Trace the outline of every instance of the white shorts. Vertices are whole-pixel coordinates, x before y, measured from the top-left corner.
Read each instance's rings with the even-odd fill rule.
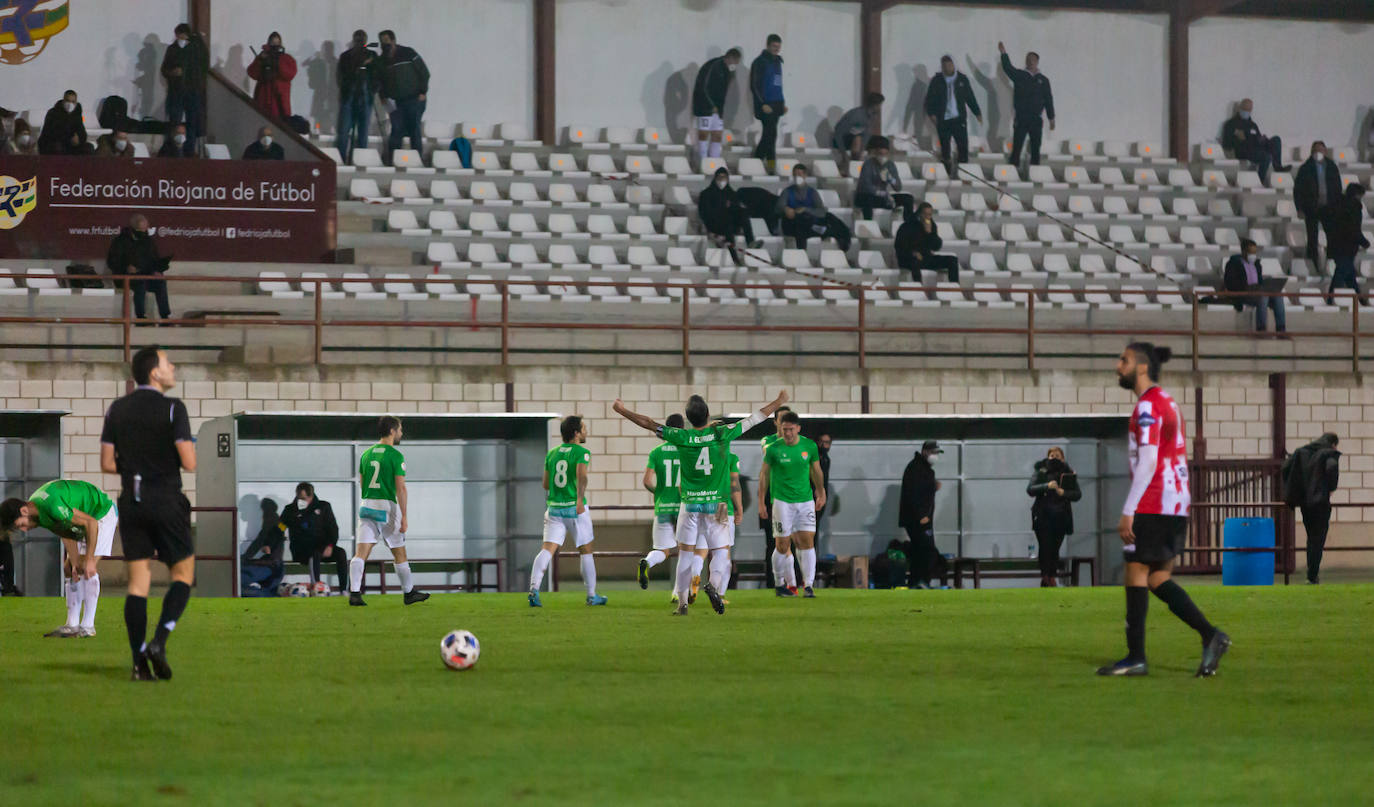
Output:
[[[358,525],[356,533],[356,544],[373,544],[383,541],[391,550],[405,545],[405,535],[400,530],[400,508],[397,502],[379,500],[363,500],[360,507]],[[384,514],[384,519],[379,520],[377,513]]]
[[[98,532],[95,545],[95,557],[109,557],[112,553],[113,542],[118,520],[117,508],[112,506],[109,512],[102,518],[98,520]],[[87,540],[79,540],[78,545],[78,551],[84,555],[87,549]]]
[[[717,113],[709,116],[696,117],[696,126],[699,131],[714,132],[724,131],[723,120]]]
[[[585,510],[582,514],[571,517],[553,516],[546,510],[544,521],[543,542],[563,546],[567,533],[571,531],[575,539],[575,547],[579,548],[593,542],[593,531],[590,510]]]
[[[652,532],[652,549],[666,551],[676,548],[676,520],[661,521],[656,518]]]
[[[800,503],[779,502],[775,500],[772,504],[772,515],[774,536],[787,537],[799,532],[809,532],[814,533],[816,529],[816,517],[814,501],[808,501]]]
[[[718,549],[733,546],[734,540],[733,522],[727,518],[725,522],[718,521],[714,512],[688,512],[688,506],[684,503],[678,519],[676,538],[678,544],[697,548]]]

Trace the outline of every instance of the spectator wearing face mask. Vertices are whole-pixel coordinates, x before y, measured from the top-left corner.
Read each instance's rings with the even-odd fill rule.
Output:
[[[864,105],[848,110],[836,124],[832,140],[832,148],[840,151],[846,160],[857,160],[861,158],[863,149],[866,143],[870,142],[870,131],[875,123],[881,119],[881,106],[885,99],[881,93],[870,93],[865,99]]]
[[[921,282],[920,271],[927,270],[947,273],[949,282],[957,284],[959,269],[957,256],[935,254],[943,245],[934,216],[933,206],[923,201],[917,209],[914,217],[906,219],[896,233],[894,244],[894,251],[899,267],[910,271],[915,282]]]
[[[254,102],[264,114],[284,120],[291,116],[291,83],[297,72],[297,64],[293,57],[285,52],[280,34],[274,31],[270,34],[267,42],[247,69],[248,76],[257,82],[253,93]]]
[[[284,160],[285,155],[283,147],[278,143],[274,142],[272,127],[264,126],[258,131],[258,139],[247,146],[242,156],[243,160]]]
[[[46,113],[43,125],[38,141],[38,153],[46,155],[88,155],[94,151],[88,141],[81,108],[76,91],[67,90],[61,99]]]
[[[1262,290],[1263,273],[1257,244],[1248,238],[1241,241],[1241,253],[1231,256],[1224,269],[1223,286],[1226,291],[1253,294]],[[1267,311],[1273,310],[1277,334],[1283,334],[1287,330],[1283,297],[1246,296],[1230,298],[1237,312],[1246,307],[1255,307],[1255,326],[1257,331],[1264,332],[1267,328]]]
[[[165,138],[163,143],[156,156],[160,158],[195,158],[194,152],[186,149],[188,142],[188,127],[183,123],[172,124]]]
[[[938,564],[938,550],[935,543],[933,520],[936,494],[940,488],[933,466],[939,455],[944,453],[935,440],[927,440],[905,469],[900,491],[899,526],[906,530],[910,543],[907,555],[910,561],[910,587],[915,588],[935,588],[932,579]]]
[[[1323,141],[1315,141],[1312,146],[1310,157],[1300,167],[1294,181],[1294,203],[1306,226],[1306,257],[1316,265],[1318,261],[1318,229],[1325,208],[1340,198],[1342,193],[1342,184],[1339,168],[1327,158],[1327,148]],[[1320,271],[1324,266],[1313,266]]]
[[[890,143],[886,137],[874,136],[868,139],[867,147],[868,157],[862,166],[854,198],[854,207],[861,209],[865,219],[871,219],[873,209],[894,209],[897,204],[903,208],[905,220],[913,216],[914,197],[910,194],[898,192],[902,187],[896,164],[889,159]]]
[[[379,35],[382,52],[380,79],[381,95],[391,108],[390,117],[391,128],[388,145],[393,152],[401,147],[403,139],[409,138],[411,149],[423,150],[422,133],[422,120],[425,109],[430,73],[424,61],[413,48],[398,45],[394,31],[384,30]]]
[[[1283,165],[1281,137],[1265,137],[1252,117],[1253,101],[1247,98],[1241,101],[1234,116],[1223,124],[1222,146],[1237,158],[1255,164],[1262,180],[1267,184],[1272,170],[1287,171],[1287,167]]]
[[[698,156],[703,161],[708,157],[717,158],[721,156],[724,127],[723,118],[729,88],[742,57],[741,51],[737,48],[731,48],[722,56],[707,60],[701,67],[696,78],[692,97],[693,115],[696,119]]]
[[[941,74],[931,79],[924,102],[925,112],[937,132],[942,157],[951,177],[955,176],[957,164],[968,161],[968,131],[967,116],[970,109],[981,125],[982,121],[981,111],[967,75],[957,70],[952,56],[946,54],[941,61]],[[952,139],[957,151],[950,149]]]
[[[1328,305],[1332,301],[1330,296],[1338,287],[1351,289],[1360,295],[1357,279],[1356,261],[1359,251],[1370,247],[1370,242],[1364,235],[1362,229],[1364,186],[1357,182],[1352,182],[1345,190],[1323,213],[1323,221],[1327,236],[1327,252],[1334,265],[1334,269],[1328,290]],[[1368,298],[1360,296],[1359,301],[1361,305],[1368,305]]]
[[[805,249],[806,240],[813,237],[824,237],[826,230],[826,209],[818,191],[809,185],[808,170],[804,164],[798,163],[793,170],[792,184],[780,193],[777,204],[783,234],[795,238],[797,249]]]
[[[136,319],[146,320],[145,296],[149,291],[155,295],[161,320],[170,319],[171,315],[166,282],[163,276],[169,260],[161,257],[149,229],[148,218],[137,213],[111,243],[107,256],[107,266],[112,275],[135,275],[142,278],[131,281],[132,298]]]
[[[348,591],[348,556],[338,545],[338,525],[330,503],[317,498],[312,483],[302,482],[296,487],[296,499],[282,510],[281,523],[287,532],[293,561],[309,563],[312,584],[321,580],[321,564],[326,561],[334,564],[340,591]]]
[[[117,129],[100,136],[97,140],[95,155],[99,157],[132,158],[134,149],[128,139],[128,134]]]
[[[735,237],[742,235],[749,246],[756,248],[762,244],[755,239],[750,218],[730,184],[728,168],[722,167],[716,170],[712,182],[699,194],[698,201],[699,218],[714,243],[729,250],[737,264],[741,262],[735,248]]]
[[[28,122],[21,118],[17,118],[14,123],[13,133],[12,137],[0,142],[0,154],[15,155],[37,155],[37,146]]]
[[[205,110],[206,79],[209,72],[209,53],[204,38],[191,30],[189,25],[182,23],[175,27],[175,39],[165,52],[160,71],[167,84],[166,112],[169,123],[184,123],[186,127],[185,140],[181,145],[185,156],[194,156],[197,140],[201,136]]]
[[[1082,495],[1075,473],[1067,463],[1062,448],[1054,447],[1049,450],[1046,458],[1035,464],[1032,477],[1027,487],[1027,494],[1035,500],[1032,506],[1032,527],[1038,543],[1038,557],[1041,575],[1040,587],[1057,587],[1058,581],[1060,552],[1064,539],[1074,531],[1072,503],[1081,500]]]

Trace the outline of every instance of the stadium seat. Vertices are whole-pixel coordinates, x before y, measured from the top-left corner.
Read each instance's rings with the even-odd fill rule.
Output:
[[[465,170],[462,165],[459,154],[454,151],[445,149],[443,150],[435,150],[431,155],[431,167],[441,170],[450,171],[460,171]]]
[[[368,274],[361,272],[348,272],[343,275],[344,280],[341,285],[345,293],[357,300],[380,300],[385,299],[387,295],[383,292],[377,291],[374,283]]]
[[[370,178],[352,178],[349,185],[349,199],[368,202],[387,203],[391,201],[389,197],[384,197],[375,180]]]
[[[431,198],[442,204],[450,204],[457,203],[461,198],[456,181],[445,179],[436,179],[430,183],[429,193]]]
[[[426,300],[430,296],[428,292],[418,290],[412,278],[408,275],[400,273],[386,273],[384,277],[382,288],[385,295],[404,301]]]
[[[405,235],[429,235],[430,228],[421,228],[414,212],[410,210],[396,208],[388,211],[387,222],[388,231],[401,233]]]
[[[408,171],[425,168],[420,152],[412,149],[398,149],[392,152],[392,163],[393,167]]]
[[[207,159],[218,160],[227,160],[232,159],[228,146],[224,144],[216,143],[205,143],[205,151]]]
[[[352,154],[353,164],[355,168],[364,169],[371,171],[377,171],[388,170],[384,164],[380,153],[377,149],[367,148],[354,148]]]
[[[258,275],[258,288],[260,292],[282,299],[299,299],[304,297],[304,292],[292,289],[290,283],[285,280],[286,273],[278,271],[260,271]]]
[[[301,289],[308,296],[313,296],[318,288],[320,297],[326,300],[337,300],[347,298],[346,294],[338,289],[332,282],[327,282],[329,277],[326,273],[313,271],[303,271],[300,276],[305,280],[314,280],[319,282],[301,283]]]

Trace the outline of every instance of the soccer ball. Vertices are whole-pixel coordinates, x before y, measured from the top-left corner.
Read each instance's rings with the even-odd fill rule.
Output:
[[[306,598],[310,596],[310,588],[308,584],[301,582],[291,584],[288,596],[295,598]]]
[[[448,667],[455,670],[466,670],[475,665],[480,654],[480,645],[475,635],[466,630],[455,630],[446,635],[441,642],[441,658]]]
[[[291,596],[291,589],[293,584],[284,580],[280,582],[276,588],[277,597],[286,597]]]
[[[331,592],[329,584],[322,580],[314,582],[311,587],[311,592],[313,596],[329,596]]]

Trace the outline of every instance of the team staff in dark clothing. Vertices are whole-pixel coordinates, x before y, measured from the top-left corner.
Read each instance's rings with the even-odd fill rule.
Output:
[[[940,488],[933,467],[933,458],[944,452],[935,440],[925,442],[904,471],[900,495],[899,526],[905,529],[910,541],[910,547],[907,553],[910,563],[909,585],[913,588],[930,588],[939,555],[934,540],[933,519],[936,493]]]
[[[829,485],[831,464],[830,451],[832,440],[831,435],[823,434],[816,439],[819,455],[819,462],[826,495],[825,500],[828,506],[830,499],[830,489]],[[826,508],[824,505],[817,513],[818,520],[822,516]]]
[[[0,534],[0,596],[23,596],[22,592],[15,585],[15,563],[10,534]]]
[[[915,282],[921,282],[920,270],[942,271],[947,273],[949,282],[958,282],[958,258],[953,255],[940,255],[935,252],[944,246],[933,218],[934,214],[933,208],[929,203],[921,202],[914,217],[906,219],[899,228],[894,240],[894,251],[899,267],[910,271]]]
[[[717,158],[721,156],[724,126],[723,119],[728,90],[743,53],[737,48],[731,48],[723,56],[710,59],[702,65],[696,77],[692,98],[693,115],[696,120],[698,155],[703,162],[707,157]]]
[[[1318,227],[1323,217],[1325,208],[1339,199],[1342,192],[1342,183],[1339,167],[1327,159],[1327,148],[1323,141],[1315,141],[1312,146],[1310,157],[1300,166],[1294,181],[1294,205],[1305,221],[1307,238],[1305,257],[1316,264],[1318,257]]]
[[[1063,449],[1056,447],[1049,450],[1047,458],[1036,463],[1032,477],[1027,487],[1027,494],[1034,498],[1032,509],[1032,527],[1038,543],[1038,556],[1041,575],[1040,587],[1057,587],[1060,553],[1064,538],[1074,532],[1072,503],[1080,500],[1082,496],[1075,473],[1066,463]]]
[[[1285,463],[1281,473],[1286,489],[1285,502],[1291,506],[1300,508],[1307,537],[1307,579],[1310,584],[1319,584],[1320,568],[1332,510],[1330,500],[1331,494],[1339,485],[1339,459],[1341,454],[1336,448],[1340,440],[1336,434],[1327,432],[1311,443],[1297,450]]]
[[[146,293],[152,292],[155,296],[161,319],[169,319],[171,315],[166,282],[162,275],[168,264],[167,259],[160,257],[153,236],[149,234],[149,223],[147,217],[136,213],[112,242],[107,254],[107,266],[113,275],[136,275],[148,279],[132,281],[132,297],[135,315],[140,320],[146,320]]]
[[[153,346],[137,351],[130,366],[137,389],[115,401],[106,414],[101,437],[100,463],[102,472],[120,475],[119,527],[128,568],[128,591],[124,613],[133,663],[133,681],[167,680],[173,674],[167,661],[166,643],[187,605],[194,576],[195,552],[190,521],[190,503],[182,491],[181,470],[196,471],[196,455],[187,410],[181,400],[164,395],[175,385],[175,367],[164,352]],[[155,557],[169,568],[171,580],[152,641],[145,643],[147,624],[147,599],[151,577],[150,561]]]
[[[408,138],[411,149],[423,150],[422,133],[422,121],[426,103],[430,72],[424,61],[414,49],[397,44],[395,32],[385,29],[379,35],[382,52],[380,79],[381,96],[394,104],[394,109],[390,114],[391,130],[388,145],[392,151],[400,149],[403,139]]]
[[[339,534],[337,522],[329,502],[316,498],[312,483],[302,482],[296,487],[296,500],[283,509],[280,523],[286,528],[289,538],[292,557],[295,562],[309,562],[311,581],[318,582],[321,578],[321,566],[323,561],[330,561],[334,563],[341,591],[348,591],[348,559],[345,552],[338,545]]]
[[[182,23],[175,27],[175,41],[165,51],[160,71],[167,83],[166,116],[170,123],[185,122],[188,136],[182,146],[184,156],[195,156],[196,142],[201,135],[205,109],[206,78],[209,72],[209,53],[204,39],[200,34],[192,32],[189,25]]]
[[[783,60],[780,55],[782,40],[778,34],[770,34],[766,41],[766,47],[751,64],[750,85],[755,117],[762,123],[762,130],[753,157],[765,160],[770,173],[774,168],[776,157],[777,122],[787,111],[783,89],[782,68]]]
[[[1247,238],[1241,240],[1241,253],[1232,256],[1225,265],[1223,277],[1223,288],[1229,292],[1253,292],[1262,291],[1263,271],[1256,242]],[[1263,333],[1267,327],[1267,311],[1273,309],[1275,317],[1276,331],[1281,334],[1286,332],[1286,317],[1283,297],[1262,297],[1257,295],[1246,297],[1232,297],[1231,301],[1236,311],[1240,311],[1246,306],[1256,307],[1256,330]]]
[[[982,124],[982,114],[968,77],[957,70],[952,56],[946,54],[941,61],[941,74],[931,79],[924,101],[924,110],[936,129],[941,149],[941,157],[953,178],[957,164],[968,161],[968,133],[967,114],[970,109]],[[957,153],[951,152],[951,138],[957,146]]]
[[[737,264],[741,262],[735,248],[735,237],[742,234],[748,246],[756,248],[762,244],[755,239],[750,218],[737,197],[734,189],[729,186],[729,170],[723,166],[716,170],[711,184],[700,193],[698,199],[698,211],[700,220],[708,233],[717,244],[728,249]]]
[[[46,113],[38,141],[38,150],[41,155],[88,155],[94,152],[94,147],[89,143],[84,123],[82,109],[75,91],[67,89],[62,99],[55,103]]]
[[[1055,114],[1052,91],[1049,79],[1039,72],[1039,55],[1032,51],[1026,55],[1025,70],[1014,69],[1003,42],[998,42],[1002,67],[1013,84],[1014,123],[1013,128],[1013,148],[1010,158],[1010,164],[1019,165],[1022,147],[1028,136],[1030,141],[1029,163],[1037,166],[1040,162],[1040,149],[1043,131],[1043,118],[1048,118],[1050,131],[1055,129]]]
[[[337,80],[340,94],[339,111],[335,143],[344,164],[351,164],[352,148],[368,148],[368,126],[372,111],[373,96],[376,90],[376,77],[372,69],[378,54],[367,47],[368,34],[360,29],[352,34],[352,46],[338,57]]]
[[[1327,236],[1327,255],[1335,265],[1327,293],[1329,305],[1333,293],[1337,287],[1347,287],[1360,294],[1357,277],[1356,261],[1359,251],[1370,247],[1370,242],[1365,238],[1362,229],[1364,186],[1357,182],[1353,182],[1345,188],[1345,192],[1323,211],[1323,221]],[[1360,297],[1360,304],[1368,304],[1367,298]]]
[[[1262,180],[1268,182],[1271,167],[1275,170],[1284,171],[1289,170],[1283,165],[1281,137],[1265,137],[1252,117],[1253,100],[1246,98],[1238,106],[1235,115],[1223,124],[1222,146],[1238,158],[1255,164]]]

